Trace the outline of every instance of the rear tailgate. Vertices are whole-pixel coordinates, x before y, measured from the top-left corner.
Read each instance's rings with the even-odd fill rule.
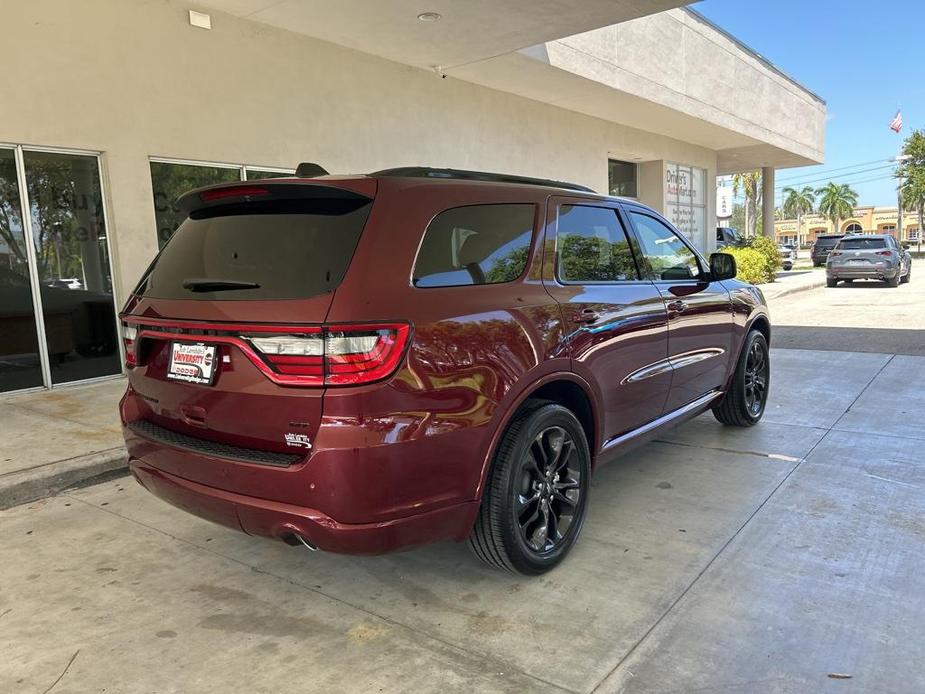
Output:
[[[234,463],[191,464],[176,456],[159,455],[156,465],[178,476],[232,491],[240,485],[241,474],[226,468],[244,463],[285,467],[302,462],[310,453],[321,418],[324,389],[319,374],[320,327],[328,314],[335,292],[350,263],[372,205],[373,190],[367,195],[329,185],[285,181],[238,184],[193,192],[180,200],[190,214],[146,273],[122,314],[128,359],[130,390],[122,409],[127,425],[140,437],[213,457],[229,459]]]
[[[886,242],[879,238],[854,238],[852,239],[843,239],[829,254],[831,264],[835,266],[842,266],[846,268],[869,269],[878,269],[890,264],[894,257],[895,252],[888,248]]]

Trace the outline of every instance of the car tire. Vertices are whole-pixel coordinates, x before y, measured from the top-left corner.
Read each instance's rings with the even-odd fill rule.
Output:
[[[528,401],[505,430],[494,456],[476,521],[469,538],[469,546],[477,557],[492,567],[528,575],[542,574],[559,564],[573,547],[580,533],[587,511],[591,461],[588,443],[582,425],[570,410],[558,404],[546,401]],[[549,537],[550,526],[555,524],[554,537]],[[567,523],[564,532],[560,532],[563,523]]]
[[[747,336],[742,348],[729,389],[718,403],[711,408],[715,418],[724,425],[750,427],[759,422],[765,410],[770,384],[770,359],[767,340],[759,330],[752,330]]]
[[[837,286],[838,280],[829,278],[828,278],[826,280],[826,286],[829,288],[833,288]]]
[[[906,274],[901,280],[902,283],[909,283],[911,280],[911,266]]]
[[[886,280],[887,287],[895,288],[899,286],[900,282],[900,271],[898,271],[896,275],[892,278]]]

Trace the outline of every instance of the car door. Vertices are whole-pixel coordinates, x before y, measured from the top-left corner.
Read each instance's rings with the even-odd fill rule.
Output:
[[[666,301],[668,320],[668,351],[672,369],[672,382],[665,410],[669,412],[681,407],[712,391],[724,387],[732,358],[733,313],[730,295],[722,283],[709,281],[706,264],[680,234],[664,220],[648,210],[627,206],[626,211],[629,218],[642,261],[643,276],[651,280]]]
[[[585,379],[595,391],[602,413],[602,441],[607,441],[661,416],[671,381],[667,357],[667,311],[661,294],[652,282],[641,278],[622,215],[615,204],[578,198],[555,198],[550,201],[547,222],[547,241],[552,237],[555,249],[554,261],[544,263],[544,282],[550,294],[561,305],[573,370]]]

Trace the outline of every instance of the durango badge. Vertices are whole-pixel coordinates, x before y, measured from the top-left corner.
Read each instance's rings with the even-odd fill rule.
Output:
[[[305,434],[291,433],[285,433],[285,439],[287,446],[294,447],[303,447],[309,449],[313,448],[309,436]]]

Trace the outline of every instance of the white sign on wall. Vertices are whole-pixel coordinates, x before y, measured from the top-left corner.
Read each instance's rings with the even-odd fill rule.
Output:
[[[731,176],[721,176],[716,178],[716,214],[719,219],[726,219],[731,218],[733,211],[733,185]]]
[[[706,220],[705,187],[706,173],[704,169],[667,162],[665,178],[665,214],[669,221],[691,241],[701,251],[706,251]]]

